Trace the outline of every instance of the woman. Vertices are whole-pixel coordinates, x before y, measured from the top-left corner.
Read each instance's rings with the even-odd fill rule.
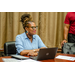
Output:
[[[75,43],[75,12],[68,12],[65,19],[64,24],[65,22],[64,33],[64,39],[61,44],[62,47],[63,45],[63,44],[67,42],[67,38],[68,38],[68,42],[73,43]]]
[[[25,32],[21,34],[16,36],[16,43],[15,43],[17,50],[17,54],[24,55],[36,56],[39,50],[39,49],[43,48],[47,48],[46,47],[43,43],[39,36],[37,35],[36,34],[36,29],[37,27],[34,22],[33,22],[31,17],[30,14],[25,14],[21,16],[21,20],[23,27],[25,31]]]

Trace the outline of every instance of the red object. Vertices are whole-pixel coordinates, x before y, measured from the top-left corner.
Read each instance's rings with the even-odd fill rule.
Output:
[[[66,24],[70,24],[69,34],[70,33],[71,33],[75,35],[75,12],[68,12],[65,19],[64,23]]]

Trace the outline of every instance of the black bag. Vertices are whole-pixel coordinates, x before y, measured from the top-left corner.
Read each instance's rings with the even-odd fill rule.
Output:
[[[75,54],[75,43],[64,43],[64,44],[62,48],[63,53],[68,54]]]

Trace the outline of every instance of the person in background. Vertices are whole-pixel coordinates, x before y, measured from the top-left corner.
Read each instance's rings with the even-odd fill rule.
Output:
[[[21,34],[16,36],[16,41],[15,45],[17,50],[17,54],[23,55],[36,56],[37,56],[39,49],[43,48],[47,48],[46,47],[39,36],[37,34],[36,36],[36,31],[37,27],[34,22],[33,22],[31,17],[30,14],[24,14],[21,16],[21,20],[20,20],[22,23],[23,27],[25,31],[25,32]]]
[[[65,22],[64,33],[64,39],[61,43],[61,46],[63,46],[63,44],[67,42],[71,43],[75,43],[75,12],[68,12],[65,19],[64,24]],[[68,41],[67,39],[68,37]]]

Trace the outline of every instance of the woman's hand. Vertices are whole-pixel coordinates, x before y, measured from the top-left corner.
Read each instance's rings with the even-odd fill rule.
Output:
[[[61,43],[61,48],[64,44],[64,43],[68,42],[65,40],[64,39]]]
[[[31,51],[28,53],[28,56],[37,56],[39,54],[37,52]]]

